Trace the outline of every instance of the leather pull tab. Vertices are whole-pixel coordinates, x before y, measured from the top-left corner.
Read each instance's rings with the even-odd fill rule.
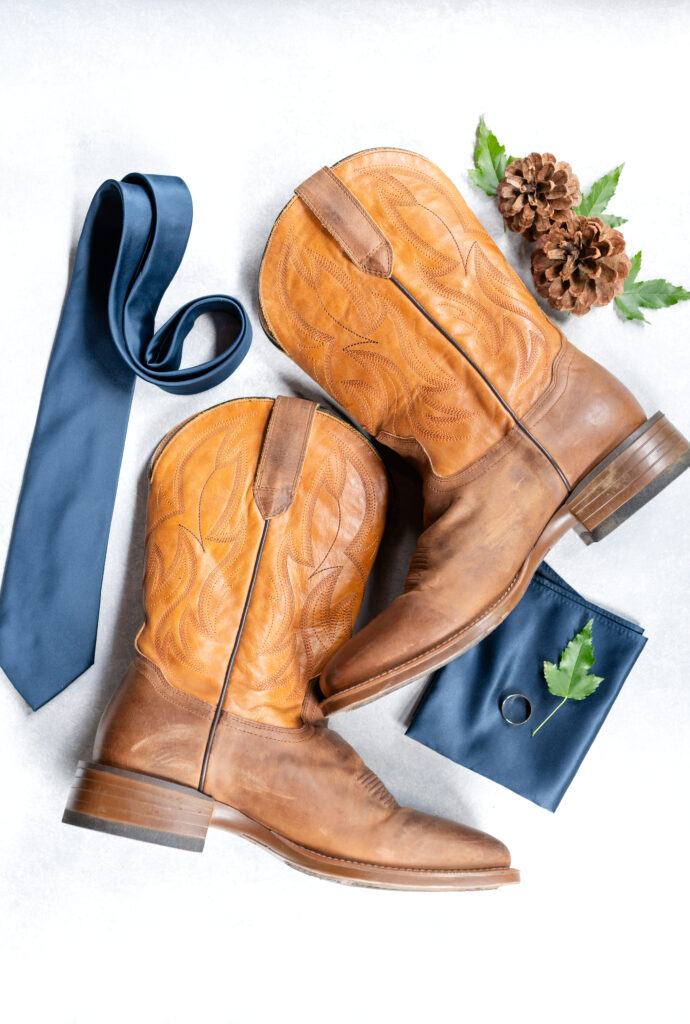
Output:
[[[317,403],[291,397],[279,396],[275,400],[264,439],[253,489],[254,499],[263,518],[267,520],[279,516],[292,504],[300,478]]]
[[[389,241],[356,197],[329,167],[323,167],[295,189],[295,193],[300,197],[359,269],[373,275],[386,278],[391,277],[393,266],[393,250]]]

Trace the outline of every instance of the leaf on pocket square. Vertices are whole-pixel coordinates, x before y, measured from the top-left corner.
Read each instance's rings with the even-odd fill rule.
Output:
[[[566,646],[561,655],[558,666],[551,662],[544,662],[544,676],[550,693],[563,699],[532,733],[533,737],[563,705],[567,699],[583,700],[597,689],[604,678],[589,672],[595,661],[592,637],[593,619],[590,619],[583,628]]]

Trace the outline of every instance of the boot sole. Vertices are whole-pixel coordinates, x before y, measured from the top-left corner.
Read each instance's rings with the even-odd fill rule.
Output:
[[[390,867],[328,856],[303,846],[272,830],[230,806],[216,801],[197,790],[161,779],[96,763],[81,761],[63,815],[63,822],[93,830],[194,852],[202,852],[208,829],[214,827],[234,833],[260,846],[281,859],[289,866],[316,877],[349,885],[400,890],[445,891],[481,890],[519,882],[519,871],[507,867],[471,869],[457,871]]]
[[[502,622],[522,598],[536,570],[553,546],[571,528],[588,544],[600,541],[624,522],[690,466],[690,443],[659,411],[644,423],[607,456],[583,479],[550,519],[518,573],[492,606],[446,641],[387,672],[325,697],[319,706],[325,715],[362,706],[439,668],[477,644]]]

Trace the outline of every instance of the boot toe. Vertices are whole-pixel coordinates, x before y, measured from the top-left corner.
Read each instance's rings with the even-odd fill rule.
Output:
[[[327,664],[322,672],[320,684],[325,697],[357,690],[393,672],[403,671],[419,657],[452,634],[459,626],[448,618],[418,591],[402,595],[340,648]]]
[[[425,870],[450,871],[465,871],[510,868],[511,856],[507,847],[499,840],[485,832],[447,819],[404,807],[400,809],[391,822],[392,830],[390,850],[391,860],[402,866],[410,866]]]

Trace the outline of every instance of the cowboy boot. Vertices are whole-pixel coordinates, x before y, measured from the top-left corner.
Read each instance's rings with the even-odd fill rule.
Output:
[[[425,528],[411,563],[404,593],[331,657],[321,676],[324,713],[360,705],[448,662],[486,636],[515,606],[550,547],[572,527],[589,543],[607,535],[688,466],[690,450],[686,439],[659,413],[649,418],[621,382],[570,344],[547,317],[445,175],[422,156],[395,149],[377,149],[356,154],[304,181],[276,221],[265,251],[260,274],[260,313],[266,334],[322,386],[369,433],[410,460],[423,476]]]
[[[487,834],[400,806],[342,737],[328,729],[309,691],[309,682],[352,630],[382,531],[386,500],[386,476],[376,453],[358,431],[305,400],[236,399],[199,414],[166,436],[154,454],[150,469],[144,588],[145,621],[136,641],[136,656],[100,720],[91,763],[80,763],[63,820],[81,826],[191,850],[201,850],[210,825],[247,837],[303,871],[338,881],[399,889],[487,888],[518,880],[505,847]]]

